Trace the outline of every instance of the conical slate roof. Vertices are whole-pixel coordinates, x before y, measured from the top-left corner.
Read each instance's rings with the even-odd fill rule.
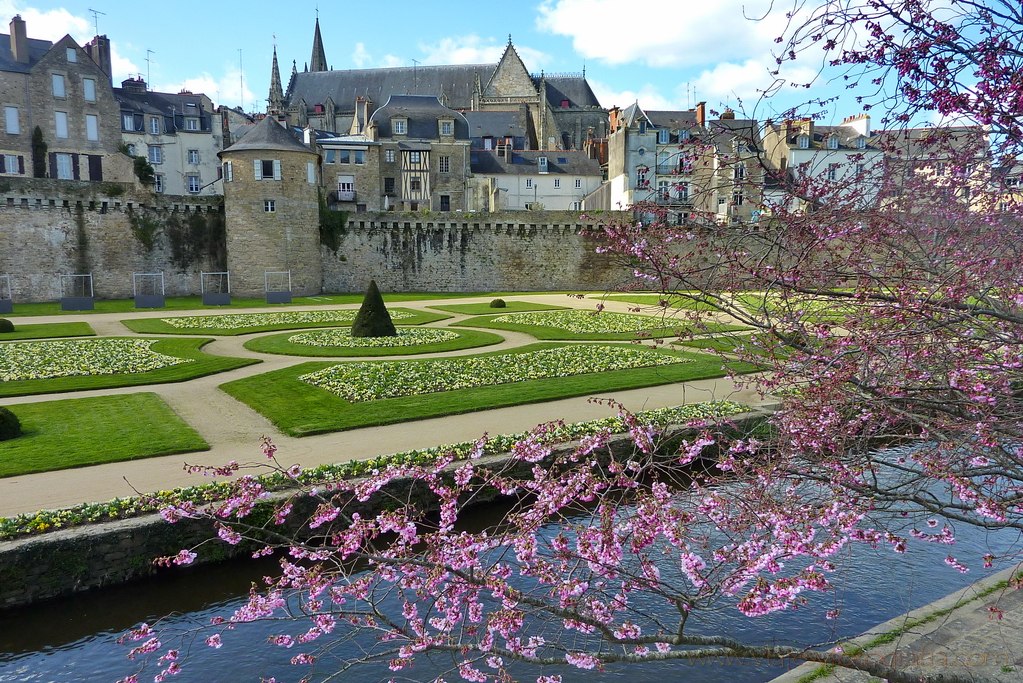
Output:
[[[308,69],[312,72],[322,72],[328,70],[327,62],[325,56],[318,18],[317,16],[315,26],[312,53]]]
[[[293,137],[291,133],[286,128],[275,121],[273,117],[267,116],[257,123],[241,140],[224,150],[221,154],[249,150],[265,150],[300,151],[312,154],[317,154]]]

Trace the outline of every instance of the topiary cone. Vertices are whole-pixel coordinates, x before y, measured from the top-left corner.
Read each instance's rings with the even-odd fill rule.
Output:
[[[351,333],[352,337],[382,337],[397,336],[396,329],[386,308],[383,300],[375,281],[371,280],[360,309],[352,325]]]

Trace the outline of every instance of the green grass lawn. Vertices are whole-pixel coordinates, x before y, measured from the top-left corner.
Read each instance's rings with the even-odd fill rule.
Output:
[[[112,388],[184,381],[257,363],[259,360],[210,355],[201,351],[202,347],[211,342],[211,338],[181,338],[177,339],[158,339],[151,347],[154,352],[193,360],[189,363],[184,363],[146,372],[103,375],[56,377],[52,378],[0,381],[0,397]]]
[[[49,323],[16,325],[14,332],[6,333],[0,333],[0,341],[5,341],[84,336],[94,336],[95,332],[89,324],[84,322],[66,322],[64,323]]]
[[[669,351],[658,351],[687,358],[691,363],[612,371],[471,388],[362,402],[349,402],[334,394],[297,379],[301,375],[334,365],[322,362],[312,362],[223,384],[220,389],[264,415],[286,434],[299,436],[471,412],[494,408],[540,402],[580,395],[603,394],[619,390],[721,376],[725,374],[720,359],[704,354],[691,354]],[[493,352],[484,356],[500,353],[521,353],[564,345],[545,343],[520,348],[513,351]],[[745,372],[754,368],[743,364],[734,364],[734,369]]]
[[[710,311],[717,310],[717,307],[707,303],[690,299],[680,295],[632,293],[626,294],[592,295],[587,298],[611,301],[617,301],[635,304],[639,306],[661,309],[665,308],[661,302],[666,300],[669,308],[689,310]]]
[[[243,345],[250,350],[265,353],[285,355],[313,357],[372,357],[436,353],[471,348],[488,346],[502,342],[504,337],[491,333],[474,330],[452,330],[460,336],[456,339],[434,343],[409,346],[374,348],[370,347],[315,346],[290,342],[293,332],[255,338],[248,341]]]
[[[146,334],[160,334],[233,336],[272,331],[328,327],[351,326],[351,321],[312,322],[275,324],[270,322],[242,327],[207,328],[198,326],[194,327],[176,327],[159,318],[123,319],[123,324],[135,332]],[[411,317],[405,317],[395,320],[396,324],[407,325],[420,325],[445,319],[451,317],[447,315],[402,308],[388,308],[389,312],[393,315],[397,312],[409,313]],[[224,312],[209,312],[205,315],[233,315],[243,313],[239,311],[228,311]],[[265,317],[269,322],[276,313],[253,313],[248,315]],[[187,321],[188,317],[184,316],[177,319]],[[353,317],[358,309],[351,309]],[[282,310],[281,313],[291,313],[292,311]]]
[[[0,442],[0,478],[170,454],[207,450],[209,446],[196,432],[177,416],[163,400],[152,392],[101,397],[59,400],[9,406],[22,424],[24,434],[16,439]]]
[[[479,303],[441,305],[430,306],[430,308],[458,314],[473,315],[498,314],[504,313],[517,312],[551,310],[562,310],[568,307],[521,301],[506,301],[506,308],[492,308],[488,302]]]
[[[644,316],[649,319],[650,328],[641,331],[615,332],[576,332],[560,327],[521,323],[512,321],[497,322],[493,319],[501,315],[474,317],[455,324],[459,326],[515,331],[530,335],[540,340],[589,341],[632,341],[650,338],[659,338],[704,333],[696,330],[692,324],[680,321],[676,324],[654,316]],[[720,333],[748,329],[743,326],[723,323],[709,322],[705,324],[707,333]],[[623,314],[601,313],[596,316],[622,315]]]

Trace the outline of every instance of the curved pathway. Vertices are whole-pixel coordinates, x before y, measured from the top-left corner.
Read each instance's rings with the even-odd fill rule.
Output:
[[[149,458],[0,479],[0,517],[74,505],[201,483],[202,476],[184,472],[183,463],[218,465],[234,459],[241,463],[260,461],[259,438],[269,436],[278,447],[278,459],[285,464],[298,463],[306,467],[476,439],[484,433],[497,434],[524,431],[551,419],[561,418],[573,422],[608,416],[612,411],[584,396],[540,403],[299,438],[284,436],[263,416],[218,389],[222,383],[313,360],[330,360],[256,353],[244,348],[243,344],[255,335],[218,338],[203,349],[214,355],[259,358],[263,362],[185,382],[0,399],[0,405],[57,400],[67,398],[143,392],[156,393],[211,445],[208,451]],[[758,406],[764,402],[753,391],[737,389],[729,379],[722,378],[614,392],[614,398],[633,411],[697,402],[728,399]],[[83,320],[91,324],[98,336],[140,336],[120,324],[122,318],[202,315],[210,312],[196,310],[17,318],[22,323]],[[536,341],[531,335],[497,330],[506,340],[493,346],[435,354],[430,357],[466,355],[520,346]],[[539,294],[513,297],[522,300],[580,308],[592,308],[596,301],[572,299],[565,295]],[[489,301],[483,297],[393,303],[396,307],[421,309],[435,305]],[[625,312],[631,304],[607,301],[604,310]],[[447,314],[454,316],[430,325],[437,326],[451,325],[470,316]],[[343,306],[305,306],[288,310],[310,310],[330,308],[357,308],[358,304]],[[280,312],[280,307],[245,310],[245,312]],[[425,357],[421,356],[388,356],[386,360]]]

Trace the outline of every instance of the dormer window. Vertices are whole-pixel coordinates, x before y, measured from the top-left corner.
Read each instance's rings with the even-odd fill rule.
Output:
[[[830,150],[837,150],[839,146],[839,141],[837,135],[830,135],[827,140],[827,148]]]
[[[439,125],[440,135],[444,137],[448,137],[453,136],[454,122],[451,120],[440,120]]]
[[[668,144],[669,140],[670,132],[668,129],[659,129],[657,139],[658,144]]]
[[[866,139],[863,137],[859,137],[856,144],[858,149],[865,149],[866,145]]]
[[[396,118],[391,120],[392,132],[395,135],[407,135],[407,118]]]
[[[540,174],[548,173],[548,157],[542,156],[537,159],[538,166],[538,170]]]
[[[809,136],[804,134],[797,136],[797,145],[799,149],[809,149]]]
[[[685,142],[689,140],[690,134],[689,130],[685,129],[680,129],[678,132],[678,136],[679,142]]]

